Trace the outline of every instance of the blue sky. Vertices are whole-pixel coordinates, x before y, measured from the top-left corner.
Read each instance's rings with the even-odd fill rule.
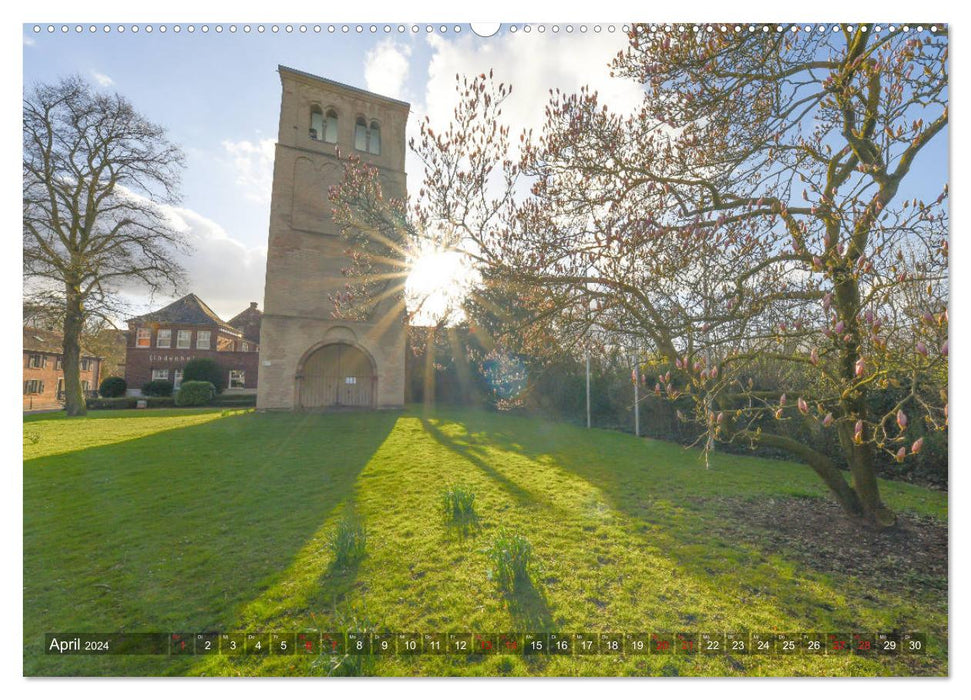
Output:
[[[494,68],[497,79],[515,83],[516,92],[505,111],[516,128],[540,125],[549,87],[573,90],[586,83],[596,87],[623,111],[633,108],[639,96],[637,86],[608,77],[607,62],[625,44],[621,25],[602,25],[600,32],[570,33],[501,31],[489,39],[475,35],[468,25],[434,25],[431,33],[425,24],[400,32],[396,23],[387,34],[382,23],[372,35],[368,24],[360,34],[352,24],[349,32],[328,32],[328,24],[287,33],[283,23],[275,35],[269,23],[261,34],[254,23],[247,34],[239,23],[234,34],[225,23],[218,34],[213,23],[205,34],[197,22],[194,32],[174,32],[170,23],[164,35],[155,24],[152,32],[117,31],[117,22],[105,33],[100,22],[96,31],[62,31],[59,23],[51,34],[44,23],[36,33],[33,24],[24,25],[24,84],[53,81],[76,72],[96,86],[125,95],[145,116],[168,127],[172,139],[183,146],[187,157],[179,215],[196,237],[197,254],[186,262],[191,288],[225,318],[233,315],[252,301],[262,301],[273,149],[279,117],[280,84],[276,69],[279,63],[411,102],[410,134],[427,113],[435,123],[451,115],[455,72],[478,73]],[[220,275],[205,266],[218,264],[237,273]],[[410,183],[420,181],[414,162],[408,161]],[[131,298],[136,306],[146,300]]]
[[[97,87],[122,93],[146,116],[166,126],[187,154],[182,203],[176,213],[191,234],[197,252],[185,262],[190,281],[185,291],[195,291],[226,319],[256,300],[262,305],[273,149],[278,124],[280,84],[276,69],[279,63],[411,102],[410,135],[426,114],[440,124],[452,114],[455,75],[495,70],[496,79],[515,85],[505,113],[514,130],[540,126],[549,87],[572,91],[588,83],[614,110],[631,111],[642,94],[635,84],[610,78],[607,63],[625,44],[621,24],[588,25],[584,34],[576,24],[555,34],[550,29],[510,32],[507,25],[491,38],[478,37],[467,24],[440,25],[405,25],[402,33],[396,25],[375,24],[376,33],[366,24],[328,32],[330,26],[294,25],[291,33],[280,23],[276,34],[269,23],[261,34],[254,23],[247,34],[240,23],[232,33],[229,24],[209,24],[195,23],[193,32],[167,24],[163,34],[156,23],[150,34],[142,22],[139,32],[119,32],[117,23],[77,33],[74,25],[49,33],[45,22],[37,33],[29,23],[23,27],[23,84],[51,81],[78,72]],[[906,196],[936,197],[947,175],[948,154],[946,133],[920,156],[911,175]],[[413,187],[421,180],[416,162],[408,160],[409,180]],[[133,312],[143,312],[149,300],[132,296]]]

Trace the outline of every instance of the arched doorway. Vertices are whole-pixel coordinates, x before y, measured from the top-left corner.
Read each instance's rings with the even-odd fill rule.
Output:
[[[375,398],[377,378],[374,364],[369,356],[359,348],[345,343],[332,343],[321,347],[311,353],[306,359],[299,377],[299,403],[302,408],[355,407],[373,407]]]

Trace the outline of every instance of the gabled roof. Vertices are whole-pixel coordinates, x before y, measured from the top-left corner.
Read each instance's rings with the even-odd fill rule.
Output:
[[[239,331],[218,317],[212,309],[193,293],[191,293],[156,311],[131,318],[128,322],[142,322],[193,325],[215,325],[232,332],[239,333]]]
[[[233,327],[243,332],[245,339],[259,344],[262,313],[258,308],[257,302],[251,302],[249,307],[230,319],[229,324]]]
[[[36,352],[63,355],[63,337],[59,332],[27,326],[23,326],[23,351],[28,352]],[[98,359],[98,355],[93,354],[82,346],[80,356]]]

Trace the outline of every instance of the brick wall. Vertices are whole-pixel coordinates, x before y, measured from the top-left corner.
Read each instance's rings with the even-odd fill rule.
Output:
[[[246,373],[244,389],[255,391],[257,386],[259,359],[259,352],[219,352],[215,350],[148,348],[140,348],[128,346],[125,367],[125,378],[130,392],[140,392],[141,387],[152,379],[153,369],[168,370],[168,380],[173,382],[175,369],[182,370],[191,359],[208,358],[217,362],[223,371],[225,380],[228,388],[230,370],[242,370]]]
[[[60,355],[46,352],[33,352],[26,349],[23,353],[23,410],[57,409],[63,407],[63,400],[58,397],[59,380],[63,378],[65,372],[57,365]],[[81,358],[89,360],[89,370],[79,372],[82,383],[87,381],[89,392],[97,392],[100,375],[100,360],[92,358]],[[42,358],[40,367],[30,367],[32,355]],[[42,384],[42,390],[36,391],[38,382]]]

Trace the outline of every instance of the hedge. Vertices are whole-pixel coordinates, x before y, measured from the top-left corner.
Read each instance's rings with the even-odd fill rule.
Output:
[[[154,380],[144,384],[141,389],[144,396],[155,397],[171,396],[173,391],[173,382],[166,380]]]
[[[99,387],[99,392],[102,397],[107,398],[124,397],[127,389],[127,383],[123,378],[115,376],[109,376],[102,381]]]
[[[176,406],[173,397],[144,397],[124,396],[126,397],[102,398],[90,398],[86,400],[86,407],[90,410],[102,410],[135,409],[139,401],[145,401],[148,408],[168,408]]]
[[[205,381],[183,381],[175,398],[175,406],[200,406],[208,404],[212,399],[215,394],[215,387],[211,382]]]

